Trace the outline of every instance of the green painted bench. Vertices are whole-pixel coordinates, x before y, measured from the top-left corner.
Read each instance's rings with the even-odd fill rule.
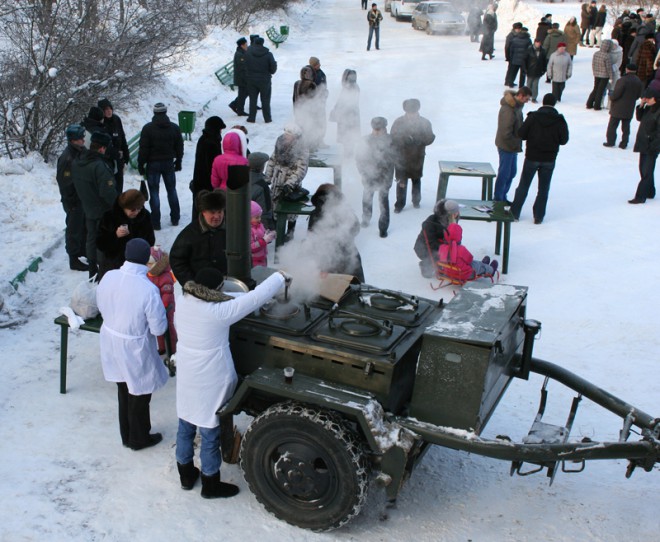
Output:
[[[128,142],[129,158],[129,164],[133,170],[138,171],[138,160],[139,144],[141,132],[132,137]]]
[[[275,27],[272,26],[266,30],[266,35],[275,46],[277,49],[279,46],[279,44],[284,43],[287,39],[289,35],[289,26],[280,26],[279,32]]]
[[[215,72],[215,75],[219,81],[222,85],[229,86],[232,91],[235,90],[234,81],[234,68],[233,61],[231,61],[223,66]]]

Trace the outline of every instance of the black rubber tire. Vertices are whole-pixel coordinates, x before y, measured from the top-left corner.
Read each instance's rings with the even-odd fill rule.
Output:
[[[362,444],[353,430],[336,413],[296,403],[282,403],[271,407],[258,416],[250,425],[243,438],[241,448],[241,467],[251,491],[270,513],[293,525],[315,531],[327,531],[339,528],[358,515],[367,497],[369,472]]]

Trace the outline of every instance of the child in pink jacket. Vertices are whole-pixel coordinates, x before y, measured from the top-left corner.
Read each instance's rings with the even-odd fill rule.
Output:
[[[440,245],[438,252],[439,262],[455,264],[458,268],[458,271],[447,269],[443,271],[448,277],[463,281],[471,280],[479,276],[493,276],[497,270],[498,266],[497,260],[492,260],[486,255],[482,261],[474,260],[473,256],[468,249],[461,245],[462,237],[462,228],[456,223],[452,223],[447,227],[443,241]]]
[[[169,257],[167,253],[161,250],[159,246],[155,245],[151,250],[151,255],[147,265],[149,269],[147,276],[151,282],[155,284],[159,289],[162,301],[166,309],[172,354],[176,352],[177,336],[174,324],[175,301],[174,290],[174,284],[176,281],[169,265]],[[164,336],[158,336],[158,350],[160,354],[166,353]]]
[[[247,139],[243,131],[235,129],[230,129],[224,136],[222,142],[223,154],[218,155],[213,162],[211,172],[211,184],[213,188],[220,188],[226,191],[226,186],[228,174],[228,167],[234,165],[241,165],[248,166],[247,151]]]
[[[261,221],[262,209],[260,205],[255,201],[251,201],[251,241],[252,263],[252,267],[261,266],[267,266],[267,262],[268,250],[267,245],[275,239],[276,233],[270,230],[266,230]]]

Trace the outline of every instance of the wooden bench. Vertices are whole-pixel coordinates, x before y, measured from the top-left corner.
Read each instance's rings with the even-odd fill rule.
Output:
[[[275,46],[277,49],[279,46],[279,44],[284,43],[287,39],[289,34],[288,31],[288,26],[281,26],[279,31],[274,27],[272,26],[266,30],[266,35]]]
[[[486,200],[472,200],[456,199],[455,201],[459,204],[461,220],[470,220],[492,222],[496,222],[495,254],[499,255],[502,247],[502,237],[504,237],[504,243],[502,257],[502,274],[507,274],[510,248],[510,239],[511,223],[514,222],[514,218],[510,211],[505,209],[505,202],[497,202]],[[477,209],[485,207],[491,209],[491,212],[484,212]]]
[[[493,200],[493,181],[496,175],[490,163],[457,161],[439,161],[439,176],[436,200],[437,201],[446,197],[448,182],[450,176],[474,177],[481,177],[482,181],[482,187],[481,200]]]
[[[233,60],[228,63],[220,68],[214,74],[222,85],[229,86],[232,91],[235,90],[234,81],[234,66]]]
[[[68,333],[70,328],[68,318],[63,315],[59,315],[54,321],[55,324],[60,326],[60,387],[60,394],[66,394],[66,387],[68,355]],[[85,331],[93,332],[99,334],[104,319],[99,314],[97,317],[85,320],[79,329]],[[171,346],[169,330],[165,331],[165,343],[166,357],[164,361],[170,372],[170,376],[174,376],[174,369],[170,361],[172,351]]]

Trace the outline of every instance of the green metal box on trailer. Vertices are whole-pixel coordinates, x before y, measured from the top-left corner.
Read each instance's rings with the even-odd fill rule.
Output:
[[[465,286],[446,306],[438,320],[426,329],[417,368],[410,410],[411,417],[431,424],[481,432],[519,366],[524,338],[523,323],[525,316],[527,288],[518,286],[481,284],[476,283]]]

